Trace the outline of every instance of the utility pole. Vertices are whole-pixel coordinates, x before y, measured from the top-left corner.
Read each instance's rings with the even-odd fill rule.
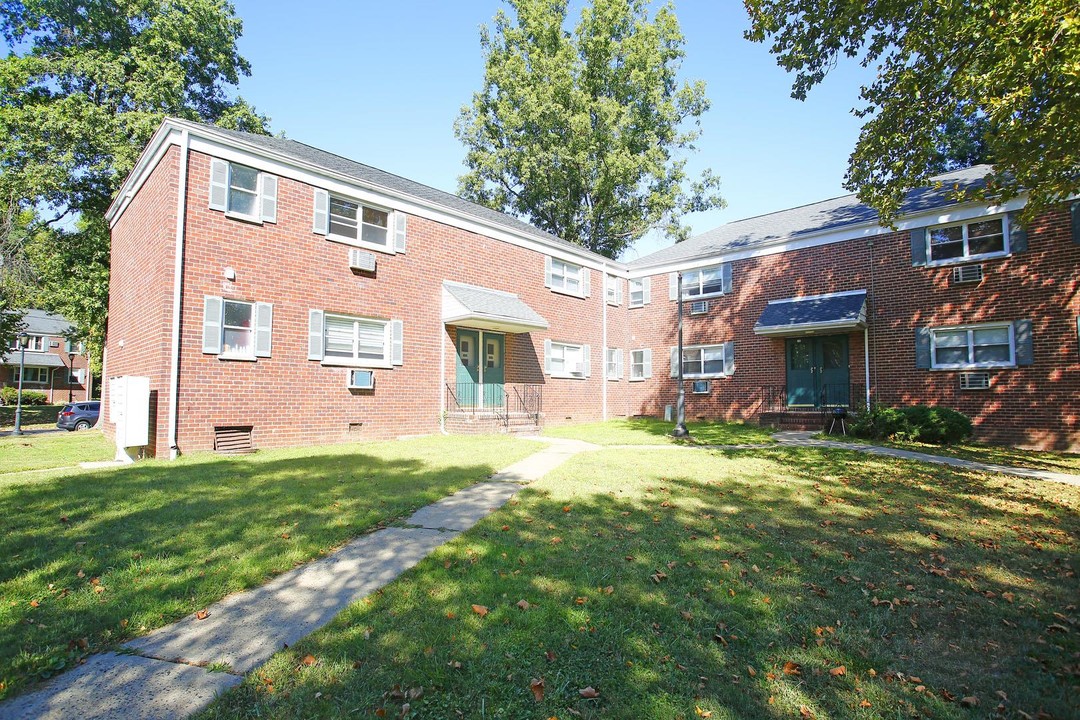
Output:
[[[680,270],[677,274],[677,312],[678,322],[677,345],[677,394],[676,425],[671,434],[674,438],[689,437],[689,432],[685,424],[685,401],[683,371],[683,275]]]

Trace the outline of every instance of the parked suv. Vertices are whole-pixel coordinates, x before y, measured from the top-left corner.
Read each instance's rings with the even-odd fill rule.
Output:
[[[100,412],[100,401],[89,401],[85,402],[68,404],[64,406],[58,416],[56,427],[70,431],[89,429],[97,423]]]

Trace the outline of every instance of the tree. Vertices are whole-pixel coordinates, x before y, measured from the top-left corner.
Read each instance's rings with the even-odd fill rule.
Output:
[[[1003,200],[1028,192],[1027,218],[1080,190],[1080,7],[1072,0],[883,0],[871,4],[857,0],[744,0],[752,23],[746,37],[759,43],[768,40],[780,66],[796,73],[792,96],[802,100],[843,55],[877,68],[876,80],[860,90],[866,105],[852,112],[867,119],[849,161],[845,185],[878,210],[886,222],[895,217],[906,189],[926,184],[963,129],[983,148],[975,155],[995,161],[983,189],[955,193],[956,199]]]
[[[0,1],[0,31],[13,51],[0,61],[0,198],[14,198],[18,208],[36,212],[35,245],[37,259],[51,258],[42,272],[41,305],[66,315],[88,339],[104,338],[108,274],[108,234],[102,216],[147,141],[166,114],[262,133],[268,121],[241,99],[232,99],[226,91],[251,69],[235,48],[242,26],[231,5],[221,0],[105,0],[58,2],[47,0]],[[70,264],[57,272],[57,260]]]
[[[26,251],[30,226],[34,218],[32,211],[26,210],[20,211],[15,202],[0,202],[0,355],[12,343],[23,326],[21,310],[29,306],[33,301],[34,287],[31,270]]]
[[[660,226],[679,240],[687,235],[679,220],[682,214],[724,205],[714,191],[719,181],[708,171],[692,183],[677,152],[694,148],[700,117],[709,107],[703,82],[681,83],[677,78],[685,43],[672,7],[666,4],[649,20],[646,0],[595,0],[584,8],[573,35],[565,31],[567,0],[509,0],[515,19],[500,10],[494,18],[494,33],[482,27],[481,42],[486,61],[484,87],[461,112],[454,133],[465,146],[468,172],[458,179],[462,196],[492,208],[524,217],[542,229],[613,258],[648,231]]]

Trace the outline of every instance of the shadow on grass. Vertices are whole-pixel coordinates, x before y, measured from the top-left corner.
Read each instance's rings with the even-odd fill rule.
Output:
[[[393,718],[408,701],[414,717],[566,717],[568,707],[578,717],[693,718],[711,712],[713,718],[816,717],[820,718],[971,717],[957,700],[977,696],[981,715],[999,702],[998,689],[1007,694],[1006,710],[1069,717],[1075,674],[1075,600],[1080,589],[1072,568],[1078,524],[1076,489],[843,452],[782,449],[755,453],[710,453],[689,461],[686,454],[598,452],[575,458],[466,535],[439,550],[393,585],[344,612],[333,624],[276,658],[206,712],[204,717],[335,717],[348,712],[370,713],[381,707]],[[529,681],[544,678],[545,700],[534,700]],[[592,686],[600,698],[586,701],[577,691]],[[484,617],[470,609],[474,603],[490,609]],[[423,686],[420,698],[404,694]]]
[[[755,425],[736,422],[708,421],[688,422],[687,427],[690,433],[689,438],[675,438],[670,436],[675,424],[656,418],[631,418],[556,427],[544,431],[546,435],[578,439],[602,445],[635,444],[650,444],[729,445],[773,443],[771,436],[772,430]]]
[[[32,679],[49,676],[86,654],[179,618],[236,591],[261,584],[270,577],[323,554],[355,536],[394,521],[431,502],[490,475],[503,458],[517,459],[527,452],[485,450],[486,445],[458,440],[457,450],[435,440],[421,445],[416,457],[393,457],[405,454],[397,445],[387,452],[339,449],[306,457],[192,458],[175,463],[148,463],[114,471],[79,473],[0,487],[0,512],[5,528],[0,538],[0,597],[0,679],[5,687],[0,696]]]

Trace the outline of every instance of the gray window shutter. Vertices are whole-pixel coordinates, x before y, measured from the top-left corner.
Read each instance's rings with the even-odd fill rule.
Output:
[[[642,287],[643,305],[651,304],[651,276],[646,277],[642,278]]]
[[[617,277],[614,278],[615,282],[615,305],[621,305],[623,301],[623,286],[624,282],[623,279]]]
[[[678,376],[678,368],[679,364],[678,349],[677,347],[670,347],[670,376],[674,378]]]
[[[327,191],[316,188],[314,191],[313,214],[313,233],[324,235],[328,234],[329,212],[329,199]]]
[[[910,235],[912,262],[912,266],[925,266],[927,263],[927,237],[928,229],[924,227],[912,229]]]
[[[221,297],[213,296],[204,296],[204,311],[202,353],[217,354],[221,352],[222,320],[222,314],[223,302]]]
[[[270,357],[272,344],[272,318],[273,306],[269,303],[259,302],[255,304],[255,357]]]
[[[735,368],[735,360],[734,341],[728,341],[723,344],[724,360],[724,373],[727,377],[733,375]]]
[[[677,295],[678,291],[678,272],[671,272],[669,275],[669,300],[674,301],[678,299]]]
[[[210,179],[209,204],[210,209],[224,211],[227,209],[228,188],[228,163],[222,159],[211,158]]]
[[[643,359],[643,377],[648,379],[652,377],[652,349],[645,349],[642,351]]]
[[[394,248],[396,253],[404,253],[406,250],[406,241],[407,219],[406,214],[400,211],[394,211]]]
[[[1075,244],[1080,244],[1080,200],[1072,203],[1070,207],[1071,221],[1071,229],[1072,239]]]
[[[544,374],[551,375],[551,351],[552,343],[550,339],[544,339]],[[549,262],[550,258],[548,258]]]
[[[582,291],[583,297],[591,297],[591,274],[589,268],[582,267],[580,271],[582,275]]]
[[[624,374],[624,351],[621,349],[616,349],[616,375],[620,380]]]
[[[545,256],[545,287],[551,288],[552,284],[552,258],[549,256]]]
[[[591,345],[584,345],[582,349],[583,357],[583,373],[584,377],[591,377]]]
[[[729,295],[732,291],[732,266],[730,262],[723,264],[721,268],[722,282],[722,292]]]
[[[1032,325],[1032,321],[1027,319],[1014,321],[1014,333],[1016,360],[1017,365],[1025,366],[1034,364]]]
[[[278,177],[266,173],[260,175],[261,183],[261,219],[266,222],[276,223],[276,216],[278,185]]]
[[[317,310],[313,309],[309,311],[309,340],[308,359],[321,361],[324,356],[324,314],[322,310]]]
[[[1010,253],[1014,254],[1026,251],[1028,248],[1028,241],[1026,229],[1019,222],[1019,213],[1008,213],[1007,217],[1007,221],[1009,232],[1009,249]]]
[[[83,367],[77,370],[76,375],[77,383],[81,385],[85,383],[86,371]]]
[[[390,322],[391,340],[391,363],[394,365],[403,365],[403,321],[399,320],[393,320]]]
[[[931,338],[932,332],[930,328],[924,327],[920,327],[915,329],[916,361],[916,367],[920,369],[929,369],[931,366]]]

